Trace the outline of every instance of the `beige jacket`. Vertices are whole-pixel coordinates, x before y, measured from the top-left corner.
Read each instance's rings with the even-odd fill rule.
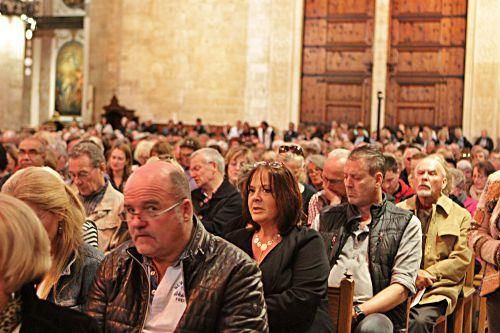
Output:
[[[498,268],[500,264],[500,171],[497,171],[489,176],[488,181],[478,203],[469,234],[469,245],[473,248],[476,255],[486,262],[486,266],[481,289],[481,295],[483,296],[493,292],[500,287],[500,276]]]
[[[114,189],[109,181],[103,198],[93,211],[87,218],[91,220],[96,224],[98,231],[98,245],[99,249],[106,253],[110,251],[116,247],[127,238],[126,223],[122,222],[119,216],[123,209],[124,199],[123,194]]]
[[[455,203],[445,195],[441,195],[432,209],[432,214],[427,234],[423,258],[423,268],[437,279],[431,287],[428,287],[422,299],[419,304],[426,304],[438,302],[445,299],[448,303],[447,314],[451,313],[456,305],[458,297],[464,284],[467,267],[472,259],[472,252],[467,243],[467,233],[470,227],[471,217],[469,212]],[[412,211],[416,216],[416,196],[412,197],[402,202],[396,206]]]

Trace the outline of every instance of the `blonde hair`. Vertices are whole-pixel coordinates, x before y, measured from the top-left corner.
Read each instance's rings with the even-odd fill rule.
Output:
[[[7,293],[16,292],[25,284],[32,282],[38,282],[51,267],[50,244],[47,234],[41,223],[35,213],[23,202],[13,197],[4,194],[0,194],[0,278],[4,281]]]
[[[2,191],[15,197],[44,211],[49,211],[58,215],[61,219],[59,222],[58,230],[56,238],[53,242],[51,251],[53,262],[52,266],[39,287],[38,295],[42,298],[46,298],[66,267],[70,258],[75,254],[75,260],[79,263],[83,260],[78,250],[82,243],[82,230],[85,217],[83,207],[78,198],[68,185],[53,171],[47,168],[37,167],[29,167],[15,173],[3,186]]]

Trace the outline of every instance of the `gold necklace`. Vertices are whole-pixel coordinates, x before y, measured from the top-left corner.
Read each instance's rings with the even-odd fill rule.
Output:
[[[275,235],[269,240],[266,242],[262,243],[258,235],[255,232],[253,243],[258,247],[262,254],[262,252],[264,252],[277,241],[281,238],[280,234],[279,233]]]

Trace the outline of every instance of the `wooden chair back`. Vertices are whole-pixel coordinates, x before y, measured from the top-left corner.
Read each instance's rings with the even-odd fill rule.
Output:
[[[354,285],[354,281],[349,278],[343,278],[339,287],[329,287],[328,290],[329,314],[336,329],[335,331],[339,333],[351,333],[352,316]]]

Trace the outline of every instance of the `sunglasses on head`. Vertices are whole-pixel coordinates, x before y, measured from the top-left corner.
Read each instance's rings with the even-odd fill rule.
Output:
[[[259,166],[264,166],[269,167],[275,169],[280,169],[284,167],[283,163],[276,161],[262,161],[254,163],[253,167],[255,168]]]
[[[294,154],[299,155],[304,157],[304,153],[302,147],[301,147],[297,145],[283,145],[279,147],[279,153],[285,153],[289,152]]]

